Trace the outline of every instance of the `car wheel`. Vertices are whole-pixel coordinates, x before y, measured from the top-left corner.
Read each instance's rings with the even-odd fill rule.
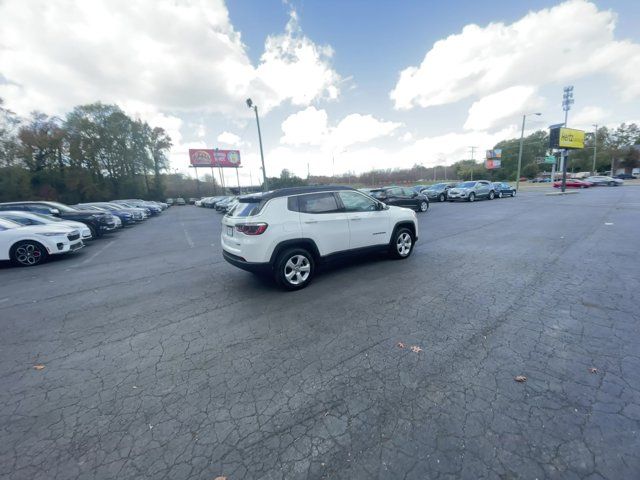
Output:
[[[88,225],[89,230],[90,228],[91,234],[93,239],[97,238],[102,235],[101,234],[101,233],[97,231],[97,230],[94,226],[90,225]]]
[[[314,276],[315,268],[313,257],[307,250],[300,248],[296,248],[285,251],[281,254],[276,262],[275,275],[276,282],[285,289],[290,290],[297,290],[306,287]]]
[[[392,257],[398,259],[404,259],[409,257],[413,250],[414,242],[415,244],[413,233],[407,228],[400,228],[396,231],[392,241],[391,247],[390,249]]]
[[[608,182],[608,186],[613,187],[611,186],[615,186],[615,182]]]
[[[514,190],[512,190],[511,195],[513,197],[515,197],[516,193],[516,191]]]
[[[33,241],[21,241],[12,247],[10,257],[13,264],[20,266],[34,266],[40,264],[47,258],[48,254],[45,248],[40,243]]]
[[[497,193],[497,197],[500,199],[503,198],[503,194],[501,191]]]
[[[495,193],[494,191],[490,191],[488,197],[489,200],[493,200],[495,197]]]
[[[423,200],[423,201],[420,202],[419,207],[419,211],[424,213],[425,212],[428,210],[429,206],[428,202]]]
[[[441,193],[438,198],[439,202],[444,202],[446,198],[444,193]]]
[[[468,199],[469,202],[474,202],[475,200],[475,195],[473,192],[469,194]]]

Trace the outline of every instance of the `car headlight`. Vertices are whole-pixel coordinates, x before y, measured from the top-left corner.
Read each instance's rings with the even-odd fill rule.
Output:
[[[47,236],[64,236],[69,232],[41,232],[43,233],[38,233],[38,235]]]

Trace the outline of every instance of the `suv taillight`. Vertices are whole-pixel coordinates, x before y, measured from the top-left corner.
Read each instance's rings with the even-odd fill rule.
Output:
[[[260,235],[266,231],[268,224],[264,223],[250,223],[246,224],[236,224],[236,230],[247,235]]]

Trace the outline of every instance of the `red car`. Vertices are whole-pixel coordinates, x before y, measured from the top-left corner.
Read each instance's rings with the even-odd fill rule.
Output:
[[[588,182],[582,180],[576,179],[571,179],[567,178],[566,181],[566,188],[587,188],[591,186],[592,185]],[[557,181],[553,183],[553,187],[556,188],[561,188],[562,183],[561,181]]]

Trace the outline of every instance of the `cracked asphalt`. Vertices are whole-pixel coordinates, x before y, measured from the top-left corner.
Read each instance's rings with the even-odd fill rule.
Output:
[[[219,244],[220,216],[213,211],[189,206],[172,208],[144,224],[101,239],[75,255],[32,269],[0,268],[0,477],[4,479],[215,479],[427,479],[481,478],[640,479],[640,187],[590,189],[567,197],[549,197],[538,191],[500,200],[436,205],[420,218],[420,238],[413,256],[404,262],[378,257],[327,267],[306,290],[289,293],[223,262]],[[526,383],[514,382],[516,375],[526,375]]]

